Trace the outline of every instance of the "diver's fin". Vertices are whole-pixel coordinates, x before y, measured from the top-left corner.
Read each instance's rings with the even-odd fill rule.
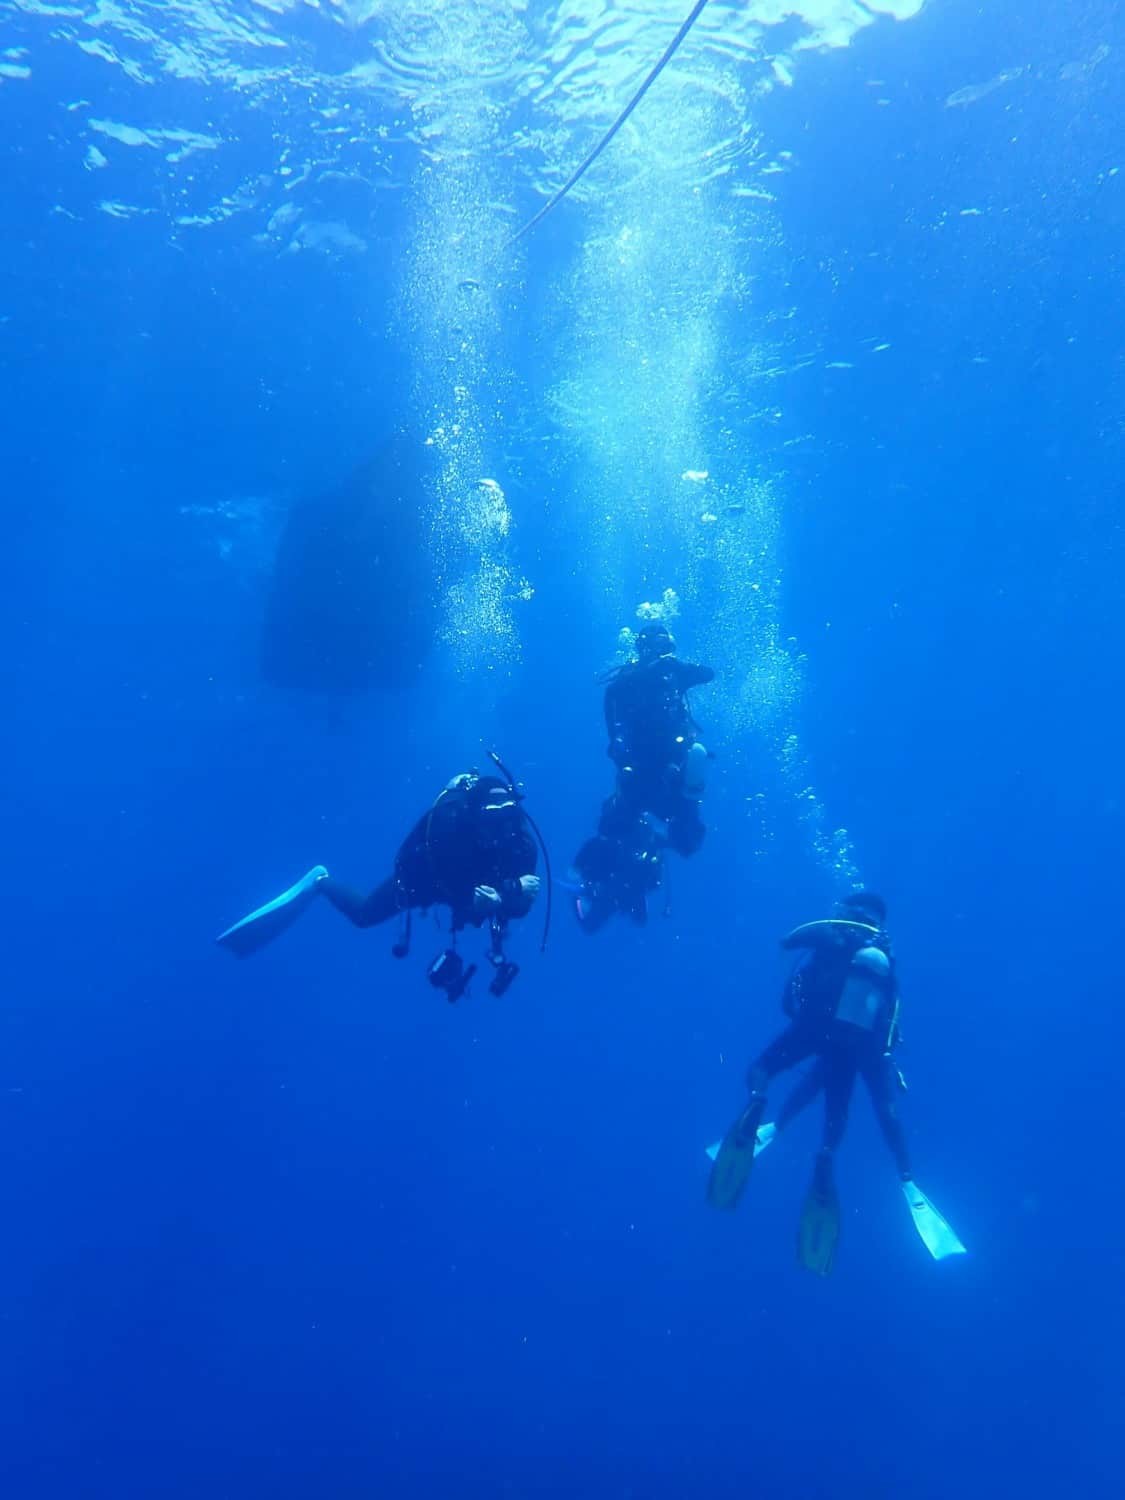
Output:
[[[757,1130],[754,1152],[755,1158],[771,1144],[777,1135],[777,1126],[771,1122],[767,1122]],[[722,1141],[718,1141],[705,1148],[706,1153],[712,1162],[716,1160],[722,1145]]]
[[[833,1178],[831,1155],[823,1153],[818,1157],[813,1177],[803,1208],[798,1235],[798,1261],[805,1268],[824,1278],[831,1273],[840,1230],[840,1205]]]
[[[215,941],[240,959],[249,956],[268,944],[296,921],[311,901],[319,883],[328,873],[324,866],[318,865],[306,873],[297,883],[269,902],[249,914],[220,935]]]
[[[903,1191],[919,1236],[933,1257],[938,1260],[949,1256],[967,1253],[966,1248],[949,1224],[911,1179],[902,1182]]]
[[[726,1134],[714,1156],[707,1192],[708,1201],[715,1208],[734,1209],[747,1184],[758,1148],[757,1135],[765,1103],[764,1096],[752,1098],[747,1108]]]

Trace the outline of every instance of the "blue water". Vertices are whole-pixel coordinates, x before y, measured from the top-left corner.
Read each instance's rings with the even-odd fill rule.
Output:
[[[393,6],[245,4],[99,9],[0,4],[3,641],[7,968],[0,1019],[0,1471],[10,1497],[608,1497],[1117,1495],[1122,1334],[1119,1050],[1122,670],[1122,21],[1115,7],[940,1],[805,51],[796,18],[763,34],[791,63],[792,85],[722,38],[737,18],[719,5],[588,179],[507,261],[498,247],[612,120],[608,97],[522,88],[530,68],[554,76],[561,8],[452,4],[402,52]],[[446,1006],[420,973],[442,936],[425,926],[408,964],[321,909],[248,965],[213,948],[213,934],[317,861],[366,888],[445,779],[496,745],[519,773],[561,874],[609,788],[598,683],[640,602],[677,592],[682,650],[720,669],[695,705],[715,757],[703,852],[673,867],[669,916],[584,939],[561,908],[544,958],[531,921],[513,945],[524,971],[508,995]],[[706,1209],[704,1148],[740,1108],[744,1064],[780,1027],[777,938],[858,877],[887,894],[903,986],[907,1120],[919,1182],[953,1221],[970,1255],[935,1265],[915,1236],[865,1099],[857,1098],[839,1172],[845,1219],[836,1271],[821,1283],[793,1265],[794,1228],[817,1138],[816,1110],[765,1157],[736,1215]],[[416,541],[442,585],[438,640],[405,685],[346,697],[281,691],[257,671],[263,603],[286,507],[341,480],[400,423],[438,438],[446,488],[418,518]],[[596,53],[597,13],[573,6],[572,56],[612,69],[618,108],[688,7],[652,2],[646,24]],[[168,45],[201,46],[208,18],[273,38],[258,74],[181,63]],[[508,26],[488,75],[485,120],[456,61],[470,31],[482,58]],[[380,84],[340,97],[330,85],[374,57]],[[711,178],[699,162],[721,130],[733,170]],[[290,188],[312,160],[342,175]]]

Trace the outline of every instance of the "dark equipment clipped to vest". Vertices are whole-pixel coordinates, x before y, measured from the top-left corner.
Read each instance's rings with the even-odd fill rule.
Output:
[[[434,959],[427,971],[427,977],[431,985],[444,992],[449,1003],[454,1003],[464,995],[477,969],[475,963],[466,967],[460,955],[453,949],[446,949]]]
[[[499,919],[493,919],[490,925],[491,940],[488,958],[494,969],[494,976],[489,986],[489,990],[492,995],[498,997],[503,995],[520,972],[518,965],[505,957],[502,948],[502,928]]]

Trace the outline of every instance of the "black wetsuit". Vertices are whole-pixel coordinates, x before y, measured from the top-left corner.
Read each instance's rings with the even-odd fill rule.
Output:
[[[814,948],[792,977],[785,993],[785,1009],[793,1018],[790,1024],[762,1053],[749,1070],[751,1094],[760,1097],[771,1078],[815,1056],[815,1066],[787,1100],[776,1121],[779,1131],[822,1090],[825,1094],[824,1149],[834,1151],[843,1139],[856,1078],[861,1075],[868,1089],[879,1126],[895,1158],[900,1175],[909,1179],[911,1170],[905,1134],[897,1111],[898,1071],[891,1054],[897,1039],[897,979],[885,938],[830,943]],[[868,985],[880,991],[880,1002],[867,1027],[839,1017],[841,999],[857,958],[865,950],[878,949],[888,961],[884,972],[863,971]]]
[[[686,702],[687,691],[712,681],[715,674],[711,668],[666,655],[649,662],[628,664],[615,674],[605,691],[604,710],[609,740],[609,754],[618,768],[616,792],[605,804],[599,831],[612,837],[640,813],[649,812],[668,824],[668,845],[686,856],[697,852],[705,835],[697,801],[684,795],[682,782],[685,760],[699,731]]]
[[[691,688],[714,680],[714,670],[666,654],[650,661],[629,663],[614,674],[605,691],[604,711],[609,740],[608,753],[618,769],[615,791],[603,804],[596,834],[581,846],[573,863],[584,888],[578,906],[580,924],[587,934],[599,930],[617,911],[642,924],[647,920],[647,896],[661,884],[663,849],[669,846],[685,857],[697,852],[706,835],[697,800],[683,793],[684,769],[698,730],[684,696]],[[654,826],[653,817],[665,825],[663,831]]]
[[[507,786],[492,777],[468,778],[466,784],[451,783],[416,824],[397,852],[393,873],[365,896],[328,877],[319,887],[333,905],[358,927],[376,926],[407,910],[446,904],[451,910],[454,931],[498,916],[501,921],[526,916],[534,899],[521,889],[521,877],[536,873],[538,848],[527,819]],[[479,914],[473,909],[476,886],[495,888],[501,899],[500,908]]]

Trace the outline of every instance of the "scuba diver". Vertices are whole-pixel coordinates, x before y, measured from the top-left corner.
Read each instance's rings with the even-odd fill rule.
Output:
[[[547,855],[536,825],[522,806],[522,793],[495,753],[490,752],[501,776],[471,770],[452,778],[398,848],[391,873],[366,896],[332,878],[324,866],[315,866],[295,885],[224,932],[216,941],[239,957],[248,957],[292,924],[317,895],[323,896],[357,927],[375,927],[399,916],[403,926],[391,952],[400,959],[410,951],[412,912],[443,904],[450,909],[451,943],[430,964],[426,977],[452,1003],[463,996],[478,967],[465,964],[456,948],[457,936],[466,926],[488,927],[490,941],[486,956],[494,971],[489,990],[502,996],[519,972],[518,966],[504,955],[503,942],[509,922],[527,916],[540,890],[540,879],[536,873],[538,849]],[[543,941],[545,947],[550,917],[549,883]]]
[[[647,896],[661,884],[663,851],[669,847],[686,858],[699,850],[706,834],[698,806],[703,793],[708,752],[698,740],[698,729],[685,697],[692,688],[713,681],[712,668],[677,659],[673,637],[664,623],[653,620],[636,633],[636,659],[611,673],[603,703],[609,741],[607,753],[617,766],[616,788],[602,807],[597,833],[583,844],[572,863],[577,888],[575,909],[581,927],[589,934],[600,929],[616,911],[642,925],[647,919]]]
[[[843,1140],[856,1076],[863,1076],[883,1135],[891,1149],[917,1232],[936,1260],[966,1250],[955,1233],[915,1184],[905,1136],[896,1105],[896,1092],[906,1087],[892,1054],[900,1039],[897,970],[885,928],[886,906],[881,896],[862,890],[840,900],[831,919],[804,924],[784,938],[782,948],[802,954],[785,987],[782,1005],[791,1023],[759,1056],[748,1071],[749,1104],[720,1143],[708,1151],[713,1160],[707,1198],[716,1207],[733,1210],[747,1185],[754,1159],[821,1091],[826,1099],[823,1137],[802,1215],[798,1241],[798,1259],[804,1267],[825,1277],[832,1269],[840,1226],[840,1208],[834,1182],[833,1155]],[[768,1083],[777,1075],[813,1057],[816,1063],[797,1084],[774,1124],[763,1124]]]

